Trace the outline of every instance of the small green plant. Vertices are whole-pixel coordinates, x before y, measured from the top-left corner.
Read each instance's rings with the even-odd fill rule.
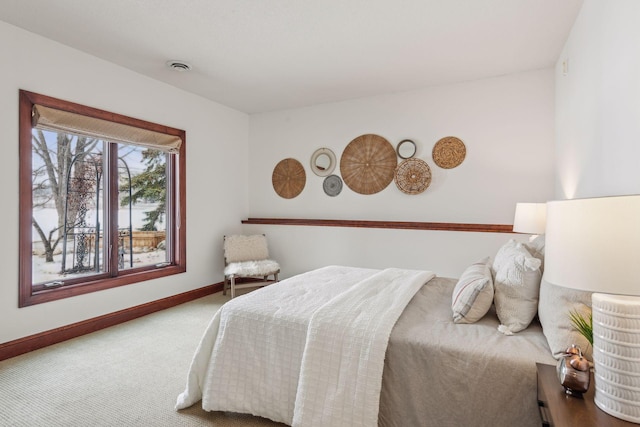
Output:
[[[588,341],[590,345],[593,345],[593,330],[592,313],[589,313],[588,318],[586,318],[580,313],[576,310],[569,313],[569,315],[572,324],[577,331]]]

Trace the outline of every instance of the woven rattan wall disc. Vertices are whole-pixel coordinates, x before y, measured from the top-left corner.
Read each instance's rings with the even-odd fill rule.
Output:
[[[383,137],[373,134],[364,134],[351,141],[343,151],[340,162],[341,175],[344,182],[354,192],[367,195],[374,194],[386,188],[392,182],[397,164],[397,157],[394,147]]]
[[[397,167],[395,173],[395,181],[398,188],[404,193],[412,195],[419,194],[425,191],[429,186],[431,182],[431,169],[425,161],[415,158],[410,158],[401,162]]]
[[[299,195],[305,187],[306,179],[304,168],[300,162],[292,158],[287,158],[279,162],[274,169],[272,175],[272,185],[277,194],[284,198],[289,199],[293,198]]]
[[[439,167],[447,169],[455,168],[462,163],[466,155],[466,148],[464,143],[458,138],[450,136],[440,139],[434,146],[432,153],[433,160]]]

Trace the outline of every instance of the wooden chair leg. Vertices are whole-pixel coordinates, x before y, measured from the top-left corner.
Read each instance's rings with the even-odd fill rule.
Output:
[[[228,283],[228,278],[225,274],[223,285],[223,295],[226,295],[227,291]]]
[[[232,275],[230,278],[231,300],[232,299],[235,297],[235,276]]]

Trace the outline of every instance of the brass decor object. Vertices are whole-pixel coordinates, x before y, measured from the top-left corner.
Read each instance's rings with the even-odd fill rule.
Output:
[[[303,165],[295,159],[291,158],[287,158],[279,162],[274,169],[272,175],[272,184],[274,189],[278,195],[284,198],[289,199],[293,198],[299,195],[305,187],[306,179],[306,174]]]
[[[395,173],[395,181],[398,189],[407,194],[414,195],[424,192],[430,185],[432,176],[430,167],[425,161],[415,158],[410,158],[402,161],[397,167]]]
[[[373,134],[364,134],[352,140],[343,151],[340,162],[340,170],[343,181],[350,189],[357,193],[367,195],[374,194],[386,188],[392,182],[397,164],[397,156],[394,147],[383,137]]]
[[[583,357],[582,352],[579,346],[572,344],[565,352],[559,360],[557,364],[557,373],[559,381],[564,388],[566,394],[573,395],[580,395],[588,390],[590,383],[590,365],[587,359]]]
[[[434,146],[432,153],[433,161],[440,167],[446,169],[454,168],[461,164],[465,158],[466,154],[466,148],[464,143],[459,138],[450,136],[440,139]]]

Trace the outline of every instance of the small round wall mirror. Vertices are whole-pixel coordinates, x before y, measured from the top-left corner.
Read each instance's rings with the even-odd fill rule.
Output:
[[[398,156],[403,159],[408,159],[413,157],[416,153],[416,144],[412,140],[406,139],[399,142],[396,149]]]
[[[316,150],[311,157],[310,163],[311,169],[315,174],[322,177],[327,176],[331,174],[335,168],[336,164],[336,159],[335,155],[331,149],[325,148],[321,148]]]

